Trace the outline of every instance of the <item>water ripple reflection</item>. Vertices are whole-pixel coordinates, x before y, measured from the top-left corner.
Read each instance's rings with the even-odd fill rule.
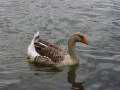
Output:
[[[120,76],[119,78],[120,70],[120,30],[119,32],[120,26],[120,1],[116,0],[0,0],[0,89],[3,90],[51,90],[81,90],[120,90]],[[40,31],[41,37],[44,39],[49,39],[49,41],[57,44],[64,48],[67,48],[67,41],[70,35],[75,32],[80,32],[85,34],[88,36],[89,44],[87,47],[82,44],[77,44],[76,50],[80,61],[80,65],[77,69],[66,67],[59,69],[61,70],[57,70],[46,68],[34,68],[24,61],[26,61],[26,52],[27,47],[31,40],[33,35],[36,31]]]

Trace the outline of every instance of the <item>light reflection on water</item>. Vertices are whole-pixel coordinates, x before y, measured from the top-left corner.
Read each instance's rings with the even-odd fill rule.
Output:
[[[7,89],[12,90],[69,90],[78,88],[81,90],[119,90],[120,88],[119,84],[120,80],[119,76],[120,72],[120,29],[120,2],[117,0],[69,0],[11,0],[0,0],[0,89],[3,90]],[[71,34],[78,31],[87,35],[89,40],[89,46],[85,46],[77,44],[76,50],[79,57],[80,63],[79,67],[64,67],[59,70],[47,68],[36,68],[29,65],[26,61],[26,55],[27,47],[36,31],[40,31],[41,36],[45,39],[49,39],[50,42],[54,42],[62,47],[67,48],[67,40]]]

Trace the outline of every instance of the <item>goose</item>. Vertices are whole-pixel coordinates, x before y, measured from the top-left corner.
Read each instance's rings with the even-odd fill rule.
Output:
[[[57,67],[65,65],[72,65],[79,64],[79,61],[76,55],[75,50],[76,42],[80,42],[84,44],[88,45],[88,41],[85,35],[80,34],[80,32],[77,32],[70,36],[70,38],[68,40],[68,50],[64,50],[64,49],[60,47],[55,44],[49,42],[45,40],[41,39],[40,34],[38,31],[37,33],[35,33],[33,38],[31,42],[28,47],[27,52],[28,57],[30,62],[40,64],[38,65],[49,66],[55,66]]]

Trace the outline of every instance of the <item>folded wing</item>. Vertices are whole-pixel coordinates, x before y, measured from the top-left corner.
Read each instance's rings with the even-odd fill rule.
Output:
[[[48,42],[43,40],[39,38],[36,42],[34,42],[35,49],[37,52],[37,54],[38,52],[41,56],[46,57],[50,60],[49,61],[51,60],[52,63],[58,63],[64,60],[65,51],[57,46]]]

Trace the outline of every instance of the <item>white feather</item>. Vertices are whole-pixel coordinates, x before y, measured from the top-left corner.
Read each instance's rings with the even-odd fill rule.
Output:
[[[48,46],[40,42],[39,41],[40,44],[46,47],[48,47]]]
[[[40,34],[39,33],[38,31],[35,35],[34,33],[34,36],[29,46],[28,45],[28,49],[27,53],[30,58],[33,59],[37,56],[39,56],[39,55],[36,51],[34,46],[34,42],[35,38],[36,37]]]

